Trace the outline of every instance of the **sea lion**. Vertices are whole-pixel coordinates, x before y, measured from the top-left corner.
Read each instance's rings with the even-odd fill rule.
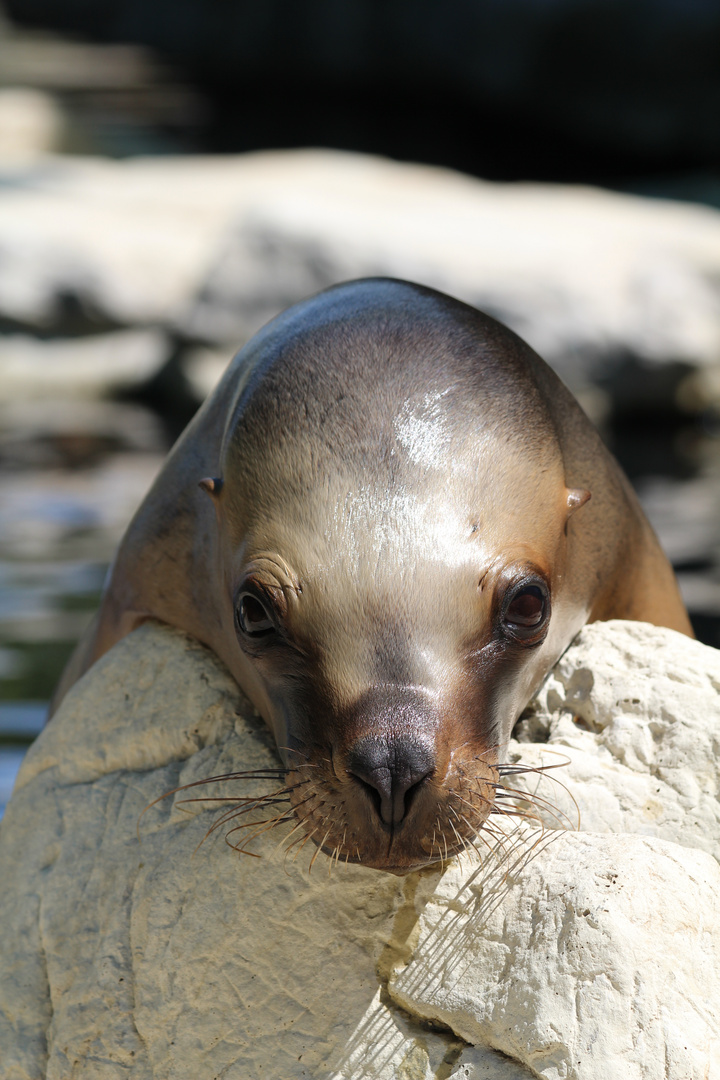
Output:
[[[121,543],[97,620],[63,680],[59,696],[83,669],[144,620],[154,617],[186,631],[216,651],[267,722],[283,758],[298,822],[324,851],[394,873],[409,872],[459,850],[475,836],[492,808],[498,772],[514,723],[546,674],[587,620],[640,619],[693,634],[671,569],[620,468],[570,393],[541,359],[516,335],[488,316],[428,288],[389,279],[368,279],[333,287],[277,316],[244,347],[175,447]]]

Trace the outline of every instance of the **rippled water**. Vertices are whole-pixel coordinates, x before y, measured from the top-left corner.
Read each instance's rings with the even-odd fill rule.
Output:
[[[111,446],[99,435],[68,441],[67,433],[59,440],[29,424],[21,431],[5,417],[0,427],[0,806],[4,805],[25,748],[43,726],[48,701],[61,670],[98,603],[106,571],[122,533],[162,463],[169,444],[155,418],[146,415],[148,438],[129,440],[134,450],[116,439]],[[145,413],[136,406],[111,405],[114,426],[134,431]],[[108,403],[99,404],[91,410],[107,420]]]

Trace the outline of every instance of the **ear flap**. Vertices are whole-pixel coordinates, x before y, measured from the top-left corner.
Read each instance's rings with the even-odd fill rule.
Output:
[[[199,481],[199,486],[210,495],[215,496],[219,495],[222,489],[223,481],[221,478],[209,478],[204,478]]]
[[[591,492],[586,489],[575,488],[573,489],[567,489],[567,505],[568,511],[567,516],[568,518],[588,502],[591,497]]]

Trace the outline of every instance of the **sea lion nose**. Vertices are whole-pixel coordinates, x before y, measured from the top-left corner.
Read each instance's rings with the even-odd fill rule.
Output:
[[[404,736],[397,738],[383,739],[368,737],[356,744],[348,755],[347,770],[365,786],[371,789],[376,801],[381,819],[387,825],[398,825],[404,818],[409,808],[412,797],[423,780],[433,773],[435,766],[435,756],[432,749],[409,736]]]

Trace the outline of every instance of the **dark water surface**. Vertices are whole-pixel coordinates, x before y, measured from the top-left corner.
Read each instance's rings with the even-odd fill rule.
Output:
[[[162,463],[170,440],[163,438],[161,425],[150,425],[154,438],[133,452],[122,445],[111,448],[100,438],[67,443],[48,445],[47,434],[36,435],[31,424],[21,432],[9,422],[4,423],[0,441],[0,809],[8,799],[24,750],[44,725],[49,698],[66,661],[97,606],[107,569],[123,532]],[[138,406],[97,404],[103,416],[111,407],[116,425],[131,427],[138,422]]]

